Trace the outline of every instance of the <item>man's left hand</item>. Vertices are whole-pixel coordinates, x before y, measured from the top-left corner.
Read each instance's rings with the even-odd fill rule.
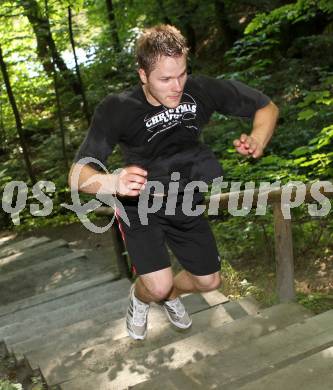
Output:
[[[258,158],[262,156],[264,148],[262,144],[255,138],[246,134],[241,134],[240,138],[233,141],[233,145],[234,145],[238,153],[245,156],[251,156],[254,158]]]

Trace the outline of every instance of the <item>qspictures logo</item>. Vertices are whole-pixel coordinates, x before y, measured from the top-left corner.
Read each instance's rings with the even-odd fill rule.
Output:
[[[222,192],[229,191],[226,210],[233,216],[246,216],[251,210],[255,210],[255,215],[265,215],[267,211],[269,194],[275,191],[280,191],[280,201],[282,214],[285,219],[291,219],[291,209],[298,207],[304,203],[307,191],[306,185],[299,181],[292,181],[282,185],[279,181],[273,183],[267,182],[260,182],[258,188],[254,182],[225,182],[222,177],[215,178],[210,189],[204,181],[190,181],[181,194],[181,206],[177,205],[181,177],[179,172],[173,172],[167,189],[160,181],[148,181],[144,189],[138,197],[138,215],[142,225],[148,225],[148,215],[156,213],[163,207],[166,215],[175,215],[176,207],[181,207],[183,213],[187,216],[198,216],[207,211],[207,215],[214,216],[219,214]],[[111,228],[116,216],[130,227],[130,222],[120,197],[111,193],[103,184],[94,198],[85,203],[81,202],[78,189],[80,175],[83,165],[93,163],[99,165],[105,174],[110,174],[104,165],[95,158],[83,158],[77,162],[72,174],[73,188],[71,192],[71,204],[62,203],[61,206],[74,212],[85,227],[93,233],[103,233]],[[7,183],[4,188],[1,202],[3,211],[9,214],[14,225],[19,225],[21,221],[20,215],[27,206],[28,197],[36,201],[29,204],[30,214],[35,217],[47,217],[51,216],[54,204],[52,198],[48,194],[56,192],[56,185],[50,181],[40,180],[30,190],[24,181],[12,181]],[[307,205],[308,212],[312,217],[325,216],[331,211],[331,201],[322,192],[333,193],[333,183],[329,181],[319,181],[311,184],[309,192],[314,202]],[[88,215],[101,206],[110,206],[114,211],[113,217],[107,226],[101,227],[96,225],[89,219]],[[206,203],[193,206],[194,194],[198,192],[206,194]],[[84,187],[99,180],[98,176],[94,175],[80,185]],[[255,192],[257,200],[253,208]],[[111,172],[116,175],[121,169]],[[240,197],[242,193],[242,200],[240,205]]]

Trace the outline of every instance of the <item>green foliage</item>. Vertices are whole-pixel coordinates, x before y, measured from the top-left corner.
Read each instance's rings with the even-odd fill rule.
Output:
[[[223,260],[221,267],[223,278],[222,290],[224,294],[232,298],[237,298],[241,296],[252,295],[264,306],[269,306],[277,302],[277,298],[275,288],[274,255],[273,251],[274,245],[272,215],[270,211],[266,216],[255,216],[253,211],[245,217],[232,217],[226,213],[222,215],[225,218],[221,221],[216,221],[212,224],[215,237],[217,238],[219,252]]]
[[[309,141],[307,145],[303,145],[295,149],[291,154],[296,157],[294,163],[298,166],[307,170],[308,175],[312,177],[331,178],[333,174],[333,154],[332,150],[333,140],[333,124],[323,128]],[[330,75],[321,80],[321,85],[330,88],[322,90],[305,91],[303,100],[296,105],[302,109],[298,114],[298,121],[307,121],[316,117],[327,123],[333,123],[333,110],[327,111],[327,107],[332,107],[333,103],[332,76]]]
[[[22,390],[23,388],[21,384],[17,383],[15,384],[8,380],[4,380],[0,379],[0,390]]]
[[[253,35],[259,33],[269,35],[280,32],[281,26],[286,23],[293,24],[300,22],[305,22],[315,17],[318,12],[321,11],[329,14],[333,12],[332,2],[329,0],[316,1],[318,0],[298,0],[297,2],[285,5],[274,10],[269,13],[262,13],[257,15],[247,26],[244,32],[245,35]]]
[[[333,13],[333,6],[332,1],[328,0],[319,0],[319,9],[329,14]]]
[[[313,53],[328,47],[323,35],[296,38],[290,51],[291,57],[282,58],[280,51],[282,27],[312,20],[320,11],[330,16],[331,6],[329,1],[298,1],[282,7],[261,7],[266,11],[256,15],[246,27],[244,37],[236,42],[226,56],[228,67],[224,69],[223,77],[238,79],[267,92],[280,106],[281,120],[277,133],[262,160],[245,159],[234,152],[232,141],[242,132],[250,132],[250,122],[215,116],[214,123],[205,131],[205,141],[210,144],[225,168],[225,178],[230,181],[263,180],[271,181],[304,180],[318,176],[328,178],[331,174],[331,124],[333,119],[329,109],[332,104],[332,74],[322,65],[312,68],[310,63],[292,58],[301,50],[302,55]],[[71,5],[75,11],[73,20],[75,37],[78,47],[91,52],[90,59],[81,65],[90,105],[94,107],[107,93],[120,91],[136,82],[135,65],[132,60],[134,40],[143,27],[168,19],[185,31],[189,22],[196,26],[197,40],[206,39],[207,29],[203,19],[214,27],[215,19],[213,4],[208,6],[194,0],[181,5],[171,0],[164,1],[162,7],[154,1],[143,2],[136,1],[113,1],[118,33],[123,50],[119,53],[114,52],[110,39],[110,28],[104,1],[91,2],[78,0],[57,2],[49,0],[50,23],[57,47],[64,52],[69,49],[67,18],[67,5]],[[3,23],[0,29],[4,42],[15,93],[23,119],[35,169],[39,178],[56,181],[60,203],[66,196],[66,171],[61,150],[60,136],[54,107],[55,99],[51,80],[46,76],[37,58],[32,30],[26,17],[18,18],[2,18]],[[8,163],[4,161],[0,183],[2,187],[9,179],[27,179],[20,161],[20,151],[16,146],[17,139],[13,117],[4,92],[1,96],[3,122],[7,137],[3,145],[8,145]],[[66,142],[69,156],[73,156],[85,133],[86,126],[82,120],[82,114],[73,109],[73,96],[62,90],[62,106],[67,133]],[[118,167],[123,163],[119,154],[116,150],[110,160],[111,168]],[[15,8],[13,2],[9,1],[2,6],[9,15],[22,10]],[[227,9],[237,13],[243,8],[226,1]],[[45,17],[44,2],[38,1],[41,11]]]
[[[302,293],[298,293],[297,296],[297,301],[315,314],[318,314],[333,309],[333,295],[331,295],[320,293],[312,293],[308,294]]]
[[[333,174],[333,154],[332,150],[333,138],[333,125],[323,128],[317,136],[311,140],[307,146],[303,146],[298,148],[293,151],[293,155],[297,157],[294,161],[295,164],[303,168],[307,168],[308,174],[314,177],[331,178]]]
[[[310,22],[323,12],[327,12],[328,18],[332,18],[331,3],[299,2],[263,14],[257,15],[247,27],[245,35],[227,52],[226,57],[228,67],[221,76],[225,78],[236,78],[264,91],[278,104],[280,111],[280,121],[276,132],[263,158],[258,161],[238,156],[231,144],[242,132],[250,132],[249,125],[230,118],[216,117],[214,123],[206,129],[205,139],[212,147],[222,163],[225,171],[225,180],[246,182],[253,179],[258,189],[258,182],[265,180],[272,182],[279,180],[286,182],[293,180],[309,181],[313,179],[331,179],[333,174],[332,165],[332,125],[333,121],[332,98],[332,75],[329,64],[333,64],[332,53],[332,36],[329,32],[325,35],[300,36],[294,38],[289,35],[287,45],[284,34],[297,24]],[[268,218],[269,214],[262,220],[251,213],[245,217],[232,217],[226,213],[221,216],[222,221],[213,221],[214,233],[218,240],[220,253],[223,259],[222,272],[225,278],[225,287],[224,292],[236,297],[250,293],[266,306],[277,302],[275,287],[273,224]],[[303,270],[309,268],[314,257],[322,258],[324,249],[330,247],[331,239],[332,213],[320,221],[310,219],[306,206],[293,210],[293,234],[296,271],[300,279],[309,277],[314,273],[309,270],[309,275],[303,275]],[[318,312],[332,307],[325,302],[326,292],[320,304],[318,298],[313,305],[318,305]],[[300,303],[307,305],[305,298]]]
[[[281,115],[281,124],[275,138],[267,151],[268,155],[258,162],[243,159],[235,155],[231,143],[241,132],[250,130],[250,124],[224,118],[206,132],[206,138],[225,166],[227,178],[241,180],[250,177],[254,180],[280,178],[305,178],[307,174],[329,176],[330,172],[331,156],[328,151],[331,140],[330,131],[331,117],[328,110],[332,103],[332,76],[323,66],[312,69],[305,63],[291,58],[282,58],[279,50],[281,42],[282,27],[312,20],[321,12],[330,17],[333,8],[330,1],[298,1],[278,8],[261,7],[267,11],[258,13],[246,27],[244,37],[236,42],[226,56],[229,70],[225,69],[223,76],[236,78],[263,90],[273,97],[277,93]],[[91,52],[90,60],[81,65],[90,105],[95,106],[108,92],[119,91],[133,84],[137,79],[132,59],[134,42],[137,35],[144,26],[168,19],[185,31],[189,22],[196,26],[197,39],[205,39],[207,21],[214,27],[214,8],[212,4],[208,6],[194,0],[181,5],[171,0],[164,1],[162,7],[154,1],[142,2],[137,1],[113,2],[119,38],[124,49],[119,53],[115,53],[110,44],[110,28],[104,1],[91,2],[79,0],[56,2],[49,0],[50,23],[57,47],[64,51],[69,50],[67,18],[67,6],[71,5],[75,11],[74,20],[74,32],[78,47]],[[34,165],[38,172],[52,178],[61,170],[60,133],[57,127],[52,82],[44,73],[36,57],[33,33],[28,21],[23,15],[20,19],[2,17],[2,35],[5,39],[6,56],[11,73],[20,82],[13,82],[14,90],[23,118],[27,136],[31,145]],[[86,129],[79,112],[73,112],[72,98],[62,90],[64,116],[67,129],[67,145],[70,156],[74,153]],[[16,143],[15,124],[4,92],[1,96],[3,121],[7,136],[6,144]],[[292,55],[302,49],[302,54],[314,52],[324,41],[324,36],[298,37],[290,53]],[[17,11],[13,2],[9,1],[2,6],[9,16]],[[242,8],[226,1],[227,9],[237,13]],[[14,148],[11,152],[11,158],[17,158],[20,152]],[[45,16],[44,2],[38,1],[41,11]],[[308,157],[313,151],[314,155],[312,163]],[[13,164],[13,172],[17,172],[17,164]],[[298,137],[289,137],[290,132]],[[67,185],[62,177],[62,185]]]

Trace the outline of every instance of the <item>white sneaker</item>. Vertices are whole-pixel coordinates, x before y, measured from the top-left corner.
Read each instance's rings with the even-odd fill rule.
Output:
[[[148,313],[150,305],[143,302],[136,298],[134,293],[135,285],[133,284],[130,290],[130,299],[129,306],[127,311],[126,320],[127,330],[129,335],[134,339],[138,340],[142,340],[146,337],[147,331],[147,321]]]
[[[180,298],[178,296],[176,299],[172,300],[166,300],[162,302],[163,306],[168,318],[172,324],[179,328],[184,329],[185,329],[189,328],[192,324],[192,320],[185,308]]]

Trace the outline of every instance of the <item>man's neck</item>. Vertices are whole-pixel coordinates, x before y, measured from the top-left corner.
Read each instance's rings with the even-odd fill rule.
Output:
[[[144,83],[142,86],[142,89],[146,98],[146,99],[148,102],[150,104],[157,107],[161,105],[149,92],[149,91],[146,85]]]

